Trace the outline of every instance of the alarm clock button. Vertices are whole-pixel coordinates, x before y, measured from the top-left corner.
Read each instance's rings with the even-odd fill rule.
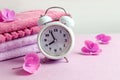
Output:
[[[40,26],[52,21],[52,18],[48,16],[44,16],[40,17],[40,19],[38,21],[38,25]]]
[[[62,16],[59,21],[69,27],[73,27],[75,25],[74,21],[71,17],[67,16]]]

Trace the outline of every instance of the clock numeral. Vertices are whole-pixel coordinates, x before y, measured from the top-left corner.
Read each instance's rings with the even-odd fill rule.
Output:
[[[65,42],[67,42],[67,39],[65,39]]]
[[[51,50],[51,47],[48,49]]]
[[[67,45],[64,44],[63,46],[65,47]]]
[[[58,29],[54,29],[54,32],[58,32]]]
[[[46,37],[50,36],[48,35],[50,34],[45,34]]]
[[[49,30],[49,33],[51,33],[51,30]]]
[[[57,49],[54,49],[54,52],[57,52]]]
[[[62,33],[62,30],[60,30],[60,33]]]
[[[63,37],[66,37],[66,34],[63,34]]]
[[[59,48],[60,51],[62,51],[62,48]]]
[[[48,39],[44,39],[45,43],[47,40]]]
[[[45,44],[46,48],[48,45],[49,44]]]

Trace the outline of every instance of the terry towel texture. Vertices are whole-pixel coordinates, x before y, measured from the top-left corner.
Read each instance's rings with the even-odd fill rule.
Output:
[[[37,42],[37,34],[33,35],[22,38],[17,39],[12,41],[8,41],[8,42],[0,44],[0,54],[3,52],[11,50],[16,48],[20,48],[21,47],[30,45],[38,43]]]
[[[28,11],[16,14],[16,20],[12,22],[0,22],[0,33],[3,33],[16,31],[27,28],[35,26],[37,26],[38,18],[39,20],[40,15],[43,15],[45,11],[43,10],[34,10],[36,11],[32,10],[34,11]],[[54,20],[54,18],[59,18],[63,15],[65,15],[64,12],[53,11],[49,11],[47,15],[51,16]]]
[[[37,44],[33,44],[33,45],[26,46],[19,48],[18,48],[8,51],[0,53],[0,61],[13,58],[16,57],[22,56],[28,53],[34,52],[35,53],[40,52],[38,48]]]
[[[37,26],[34,27],[28,28],[27,28],[23,30],[16,31],[2,34],[0,34],[0,43],[2,43],[16,39],[20,38],[31,35],[36,34],[40,31],[41,27]]]

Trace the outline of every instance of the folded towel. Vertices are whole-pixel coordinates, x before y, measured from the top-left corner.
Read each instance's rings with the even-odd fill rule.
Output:
[[[29,45],[37,43],[37,34],[29,36],[22,38],[21,38],[14,40],[3,43],[0,44],[0,53],[3,52],[8,51],[13,49],[18,48]]]
[[[8,51],[0,53],[0,61],[2,61],[8,59],[14,58],[17,57],[22,56],[28,53],[34,52],[38,53],[36,52],[40,52],[38,48],[38,45],[37,44],[33,44],[33,45],[26,46],[19,48],[18,48]]]
[[[11,22],[0,22],[0,33],[3,33],[16,31],[30,27],[37,26],[38,18],[39,20],[40,15],[44,14],[45,11],[43,10],[32,10],[34,11],[29,11],[18,13],[16,15],[16,20]],[[64,15],[66,14],[64,12],[54,11],[50,10],[52,11],[49,11],[47,15],[51,16],[53,19],[58,18],[59,18]]]
[[[0,47],[0,61],[16,57],[22,56],[28,53],[35,52],[40,52],[36,43],[37,41],[37,35],[26,37],[24,36],[36,34],[38,33],[40,29],[38,29],[37,23],[40,16],[41,15],[42,15],[46,12],[43,10],[35,10],[33,11],[28,11],[16,14],[16,20],[11,22],[0,22],[0,44],[1,42]],[[52,20],[54,20],[58,19],[57,20],[62,16],[66,14],[63,12],[56,11],[50,10],[52,11],[49,11],[47,15],[50,16],[52,16],[50,17],[54,19]],[[41,27],[42,26],[38,27],[41,28]],[[25,38],[22,38],[23,37]],[[6,42],[7,41],[9,42]],[[3,43],[4,42],[6,43]]]
[[[12,32],[1,34],[0,35],[0,43],[7,42],[5,41],[10,41],[16,39],[30,35],[37,34],[39,32],[42,27],[36,26],[34,27],[33,27],[22,30]]]

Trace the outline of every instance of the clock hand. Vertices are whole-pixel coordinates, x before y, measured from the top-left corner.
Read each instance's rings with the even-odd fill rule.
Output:
[[[55,43],[54,39],[53,41],[48,44],[51,45],[51,44]]]
[[[51,30],[51,34],[54,40],[56,40],[54,36],[52,31]]]

